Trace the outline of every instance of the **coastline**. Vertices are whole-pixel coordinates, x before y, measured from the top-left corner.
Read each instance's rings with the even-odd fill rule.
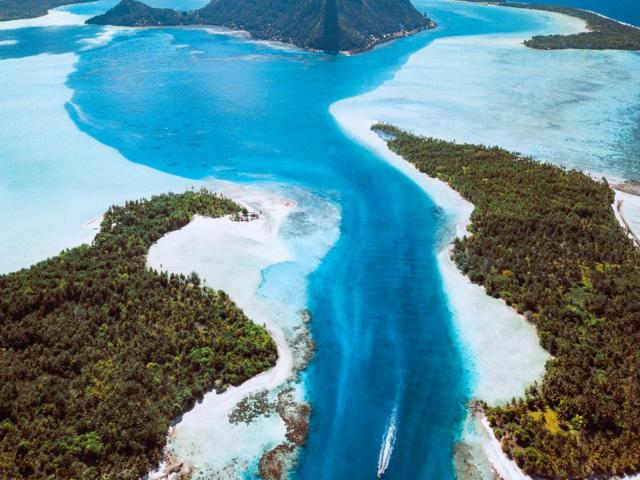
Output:
[[[540,346],[535,328],[503,301],[486,295],[484,288],[474,284],[458,270],[449,255],[454,239],[466,236],[474,206],[442,181],[425,175],[414,166],[388,149],[385,142],[369,128],[377,121],[351,117],[333,105],[332,112],[345,132],[357,141],[375,152],[414,181],[447,214],[447,223],[451,231],[436,254],[439,269],[457,332],[460,337],[464,352],[472,363],[471,372],[474,376],[473,397],[497,405],[506,402],[543,376],[545,363],[549,357],[548,353]],[[508,346],[498,340],[506,334],[513,339]]]
[[[100,213],[109,205],[162,192],[179,191],[203,186],[239,200],[255,211],[264,193],[253,196],[251,192],[259,190],[213,179],[198,181],[180,178],[129,162],[117,151],[82,133],[74,123],[66,106],[73,106],[71,89],[64,83],[74,69],[79,55],[70,53],[58,55],[46,54],[31,58],[2,60],[2,64],[7,74],[0,83],[5,85],[5,104],[12,119],[11,126],[0,134],[4,148],[0,148],[7,157],[22,165],[32,165],[29,185],[47,192],[46,204],[61,214],[54,216],[41,208],[43,198],[27,190],[8,191],[8,201],[23,205],[19,217],[7,210],[3,220],[14,225],[14,234],[3,239],[3,248],[13,252],[1,266],[3,271],[11,272],[30,265],[70,247],[90,242],[96,234]],[[338,235],[339,212],[312,204],[325,216],[311,219],[316,230],[295,232],[292,242],[297,248],[305,248],[306,258],[296,257],[292,282],[284,285],[283,295],[295,292],[292,305],[301,305],[305,284],[299,283],[302,276],[316,265],[309,265],[308,256],[315,262],[332,246]],[[271,318],[277,317],[278,323],[271,332],[276,338],[280,350],[278,368],[248,383],[256,388],[270,382],[274,384],[291,376],[291,361],[296,369],[299,352],[286,343],[303,335],[304,322],[298,312],[280,308],[277,299],[267,299],[263,303]],[[286,427],[278,415],[270,413],[249,425],[240,425],[239,429],[246,439],[242,446],[257,444],[256,459],[263,453],[258,448],[267,441],[269,448],[284,439],[287,432]],[[254,288],[249,295],[256,298],[258,289],[266,285],[269,296],[280,291],[282,273],[270,268],[252,273]],[[303,202],[287,207],[303,209],[300,215],[307,221],[306,214],[315,198],[310,192],[294,193],[294,198],[303,197]],[[16,141],[27,126],[35,133],[32,141],[25,144]],[[212,396],[213,403],[242,396],[246,385],[236,392],[220,398]],[[37,106],[38,115],[14,100],[31,95],[29,106]],[[39,22],[59,23],[59,15],[40,17]],[[61,178],[74,178],[77,188],[65,188]],[[272,225],[289,222],[288,216],[264,221]],[[247,265],[247,251],[234,257],[242,265]],[[260,233],[274,239],[279,227]],[[78,22],[84,17],[70,14],[65,21]],[[304,390],[295,383],[297,398],[304,398]],[[242,222],[242,227],[254,228],[260,222]],[[252,320],[259,321],[264,317],[251,314],[246,307],[246,312]],[[231,290],[210,280],[209,286]],[[60,134],[68,140],[64,145],[59,144]],[[10,161],[5,167],[10,173],[14,164]],[[26,26],[34,20],[23,20],[19,25]],[[230,222],[224,227],[237,227],[238,223]],[[76,151],[85,151],[86,157],[76,155]],[[180,439],[179,427],[172,437]],[[295,227],[288,226],[287,236]],[[25,70],[30,81],[24,81]],[[247,281],[241,278],[236,280],[241,284]],[[228,424],[227,416],[223,414],[223,420]],[[25,180],[18,175],[16,182]],[[83,115],[78,110],[72,114]]]
[[[292,254],[279,238],[279,232],[285,219],[295,208],[295,202],[265,194],[254,194],[237,200],[251,211],[260,211],[260,218],[248,221],[234,221],[228,217],[215,219],[196,216],[184,229],[165,236],[150,249],[147,258],[147,267],[177,273],[184,273],[189,270],[196,270],[210,288],[224,290],[255,323],[264,324],[277,344],[278,360],[274,368],[250,379],[240,386],[227,388],[223,393],[210,392],[190,411],[185,413],[169,433],[166,452],[174,461],[166,461],[155,471],[149,474],[149,480],[163,478],[174,469],[177,463],[182,465],[183,474],[201,466],[206,451],[197,447],[206,438],[205,446],[211,447],[211,441],[218,437],[221,449],[223,443],[234,439],[208,435],[214,430],[227,430],[233,429],[220,424],[228,423],[228,415],[239,402],[250,394],[263,390],[272,391],[287,381],[293,370],[293,355],[283,329],[263,300],[258,297],[257,291],[261,281],[260,272],[269,265],[291,260]],[[284,435],[284,429],[279,429],[277,425],[270,425],[269,437]],[[190,450],[191,454],[185,454],[185,450]]]
[[[549,355],[540,345],[535,327],[502,301],[486,295],[484,288],[474,284],[457,269],[449,255],[453,240],[466,234],[474,206],[445,183],[422,173],[415,166],[389,150],[383,139],[370,129],[376,120],[351,115],[339,105],[335,104],[331,106],[331,113],[346,134],[376,153],[410,178],[447,214],[449,227],[455,232],[448,236],[445,245],[437,253],[437,260],[444,288],[463,353],[467,357],[469,374],[471,378],[470,398],[482,400],[492,405],[502,404],[514,397],[522,395],[527,387],[542,378]],[[478,472],[487,471],[482,466],[488,462],[492,471],[498,472],[506,480],[522,480],[528,478],[517,468],[518,474],[510,474],[510,460],[502,450],[498,440],[487,435],[477,435],[477,427],[473,426],[476,417],[470,413],[464,425],[460,440],[471,453],[471,460]],[[499,341],[509,337],[510,342]]]
[[[495,353],[494,349],[499,348],[506,338],[519,349],[527,348],[526,342],[520,342],[494,316],[481,327],[500,332],[490,344],[490,349],[484,350],[465,321],[472,317],[474,324],[482,323],[484,310],[491,307],[483,287],[475,286],[481,291],[486,303],[481,308],[469,309],[469,304],[474,302],[471,294],[459,294],[470,280],[459,271],[449,255],[451,244],[437,255],[444,288],[449,297],[453,317],[460,334],[461,342],[469,344],[471,352],[470,360],[478,363],[477,384],[468,406],[469,410],[460,441],[454,447],[454,463],[461,478],[498,478],[502,480],[532,480],[507,454],[492,429],[481,405],[476,400],[484,401],[490,406],[501,405],[500,399],[488,398],[482,387],[490,384],[489,376],[484,378],[482,360]],[[442,187],[449,188],[442,182],[418,171],[414,166],[386,148],[385,134],[379,135],[369,128],[375,121],[350,118],[337,108],[332,108],[332,112],[344,130],[409,176],[439,205],[451,212],[458,237],[467,230],[468,216],[461,212],[473,210],[473,206],[461,198],[456,202],[457,192],[453,191],[443,195]],[[640,203],[640,197],[615,189],[616,199],[612,206],[620,225],[635,239],[629,223],[622,215],[621,206],[623,199]],[[492,387],[499,388],[504,381],[523,368],[529,372],[531,367],[517,362],[516,358],[502,357],[511,371],[504,376],[498,376]],[[531,326],[537,347],[541,349],[535,327],[527,322],[524,317],[517,315],[521,323]],[[513,397],[521,396],[532,382],[522,384],[520,390],[513,388]],[[640,474],[628,477],[609,477],[613,479],[639,479]],[[543,362],[539,379],[545,374]],[[462,298],[457,299],[451,292],[457,292]],[[459,305],[468,310],[458,311]],[[545,351],[546,359],[551,358]],[[506,303],[500,302],[508,309]]]
[[[304,276],[316,264],[306,264],[297,257],[299,242],[305,242],[304,235],[290,237],[293,217],[309,217],[308,200],[292,191],[280,191],[216,182],[217,191],[243,205],[258,217],[240,221],[227,217],[215,219],[196,216],[187,226],[162,238],[150,250],[147,257],[147,267],[177,273],[197,272],[208,287],[225,291],[253,322],[265,326],[278,346],[278,361],[273,369],[254,377],[237,387],[230,387],[219,393],[213,391],[206,394],[202,401],[180,417],[168,434],[163,463],[149,474],[149,480],[164,478],[179,478],[178,473],[196,478],[210,478],[216,475],[236,476],[245,471],[266,470],[271,476],[264,478],[283,478],[296,461],[298,448],[305,442],[310,409],[307,404],[303,380],[300,375],[313,353],[313,344],[307,327],[312,315],[305,310],[306,298],[291,298],[290,289],[304,291]],[[331,225],[330,236],[321,246],[311,237],[313,252],[319,259],[335,240]],[[291,264],[301,262],[301,271],[291,274]],[[279,266],[283,266],[282,278],[277,272]],[[289,299],[273,297],[273,292]],[[266,281],[270,293],[263,290]],[[280,472],[282,476],[273,476],[273,472]]]

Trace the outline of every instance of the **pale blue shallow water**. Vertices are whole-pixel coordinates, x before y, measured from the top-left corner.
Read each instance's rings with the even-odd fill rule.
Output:
[[[541,28],[540,19],[525,12],[429,0],[419,5],[438,21],[441,27],[354,57],[334,57],[280,48],[202,29],[155,29],[120,35],[104,46],[85,50],[83,40],[95,34],[98,26],[31,28],[0,32],[0,40],[17,40],[17,44],[0,46],[0,58],[22,58],[44,53],[78,53],[79,61],[67,84],[75,93],[66,111],[84,133],[116,149],[130,161],[189,179],[216,178],[249,183],[274,182],[301,187],[338,205],[342,212],[341,237],[316,272],[309,277],[308,298],[314,317],[312,328],[317,350],[305,383],[313,408],[310,435],[296,478],[305,479],[364,479],[375,478],[381,441],[393,409],[397,409],[398,436],[386,479],[453,479],[452,446],[459,434],[471,385],[451,323],[434,256],[447,222],[442,213],[416,185],[381,159],[345,136],[329,113],[331,103],[369,91],[393,77],[409,56],[439,37],[529,31]],[[94,4],[68,7],[77,14],[98,11],[114,3],[108,0]],[[198,7],[188,0],[169,5],[185,9]]]

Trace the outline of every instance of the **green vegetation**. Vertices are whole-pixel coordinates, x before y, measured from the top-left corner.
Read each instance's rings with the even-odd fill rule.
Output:
[[[576,34],[564,35],[558,35],[536,36],[524,42],[527,47],[546,50],[571,49],[585,49],[602,50],[606,49],[621,50],[640,50],[640,29],[619,22],[591,12],[575,8],[556,5],[542,4],[528,4],[498,0],[487,3],[514,8],[540,10],[564,14],[585,20],[589,31]],[[473,2],[480,2],[485,0],[466,0]]]
[[[229,200],[205,191],[169,194],[108,209],[93,245],[82,245],[26,269],[0,277],[0,478],[138,479],[160,460],[169,424],[211,389],[239,383],[275,365],[277,356],[275,344],[263,328],[252,323],[223,292],[203,287],[197,275],[184,276],[151,271],[144,266],[149,247],[166,233],[184,227],[195,214],[216,216],[244,212],[241,207]]]
[[[542,345],[554,358],[548,362],[542,385],[531,387],[524,398],[515,400],[502,407],[487,408],[487,415],[506,452],[529,474],[555,479],[618,475],[640,471],[640,288],[640,254],[616,220],[612,211],[613,193],[605,181],[596,181],[581,173],[534,161],[498,148],[453,143],[411,135],[389,125],[375,125],[391,149],[428,175],[444,181],[475,205],[469,236],[455,241],[453,257],[457,265],[472,281],[485,287],[488,294],[501,298],[536,325]]]
[[[0,21],[39,17],[45,15],[49,9],[65,5],[88,2],[94,0],[0,0]]]
[[[435,23],[418,12],[409,0],[377,0],[373,2],[362,2],[358,0],[301,0],[294,2],[283,0],[214,0],[203,8],[190,12],[177,12],[173,10],[151,8],[135,0],[122,0],[116,7],[102,15],[89,20],[88,23],[133,26],[217,25],[247,31],[255,38],[281,41],[305,48],[335,53],[341,51],[363,51],[381,42],[413,33],[423,29],[435,27]]]

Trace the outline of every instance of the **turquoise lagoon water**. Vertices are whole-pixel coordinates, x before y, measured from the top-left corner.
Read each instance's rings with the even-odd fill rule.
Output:
[[[382,439],[395,410],[397,439],[385,478],[453,479],[452,446],[458,437],[473,380],[458,346],[434,257],[448,228],[447,217],[422,190],[380,158],[343,134],[328,108],[337,101],[368,92],[393,79],[411,55],[430,45],[435,38],[540,30],[546,29],[549,16],[434,0],[425,0],[418,5],[438,21],[441,27],[354,57],[332,57],[279,47],[210,29],[162,29],[116,32],[109,43],[86,43],[103,30],[92,25],[0,31],[0,41],[16,41],[0,46],[0,69],[17,76],[14,83],[19,85],[20,62],[33,58],[32,62],[74,56],[75,65],[66,82],[71,98],[66,104],[67,115],[83,133],[101,143],[113,158],[100,150],[91,151],[86,161],[109,189],[118,188],[118,181],[127,182],[126,192],[135,191],[126,168],[101,165],[99,160],[124,157],[142,170],[140,184],[162,171],[186,183],[211,177],[249,184],[287,185],[307,191],[318,204],[329,201],[340,207],[342,236],[309,279],[306,295],[313,317],[312,330],[318,349],[306,376],[306,390],[313,407],[310,435],[296,477],[304,479],[375,478]],[[2,231],[0,245],[11,245],[12,254],[28,258],[19,242],[10,243],[7,238],[23,235],[18,218],[26,209],[19,196],[26,192],[38,201],[39,214],[58,218],[60,204],[70,211],[82,209],[81,202],[49,203],[51,192],[28,185],[29,173],[20,171],[21,162],[0,162],[0,176],[14,175],[22,181],[0,183],[0,198],[8,199],[17,228]],[[113,1],[67,8],[82,15],[106,9]],[[59,179],[65,192],[83,187],[83,178]],[[25,133],[9,137],[11,142],[30,142],[27,120]],[[53,153],[66,138],[51,138],[50,147]],[[83,150],[74,151],[74,160],[81,169]],[[305,223],[293,220],[288,229],[305,229]],[[183,9],[194,8],[191,1],[172,4]],[[0,90],[0,106],[13,103]],[[13,145],[6,152],[29,152]],[[57,122],[48,126],[55,136]],[[52,224],[49,236],[59,235]],[[277,288],[264,288],[277,297]]]

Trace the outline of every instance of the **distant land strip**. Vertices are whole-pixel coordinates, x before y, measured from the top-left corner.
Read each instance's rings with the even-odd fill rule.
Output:
[[[558,479],[611,477],[640,472],[640,276],[640,252],[617,221],[613,212],[614,193],[605,180],[597,181],[582,173],[535,161],[496,147],[455,143],[413,135],[386,124],[374,125],[391,150],[416,166],[421,172],[444,181],[474,205],[468,236],[455,240],[452,257],[459,269],[490,295],[502,299],[535,325],[542,345],[551,355],[542,384],[530,386],[524,398],[516,399],[501,407],[485,407],[485,412],[504,451],[527,473],[535,477]]]
[[[563,35],[552,35],[536,36],[524,42],[527,47],[544,50],[579,49],[602,50],[640,50],[640,28],[612,19],[596,13],[576,8],[546,4],[529,4],[507,1],[464,0],[475,3],[484,3],[506,7],[554,12],[578,18],[585,21],[589,31],[575,34]]]
[[[4,21],[39,17],[47,14],[48,10],[61,6],[73,4],[90,2],[96,0],[0,0],[0,21]]]

